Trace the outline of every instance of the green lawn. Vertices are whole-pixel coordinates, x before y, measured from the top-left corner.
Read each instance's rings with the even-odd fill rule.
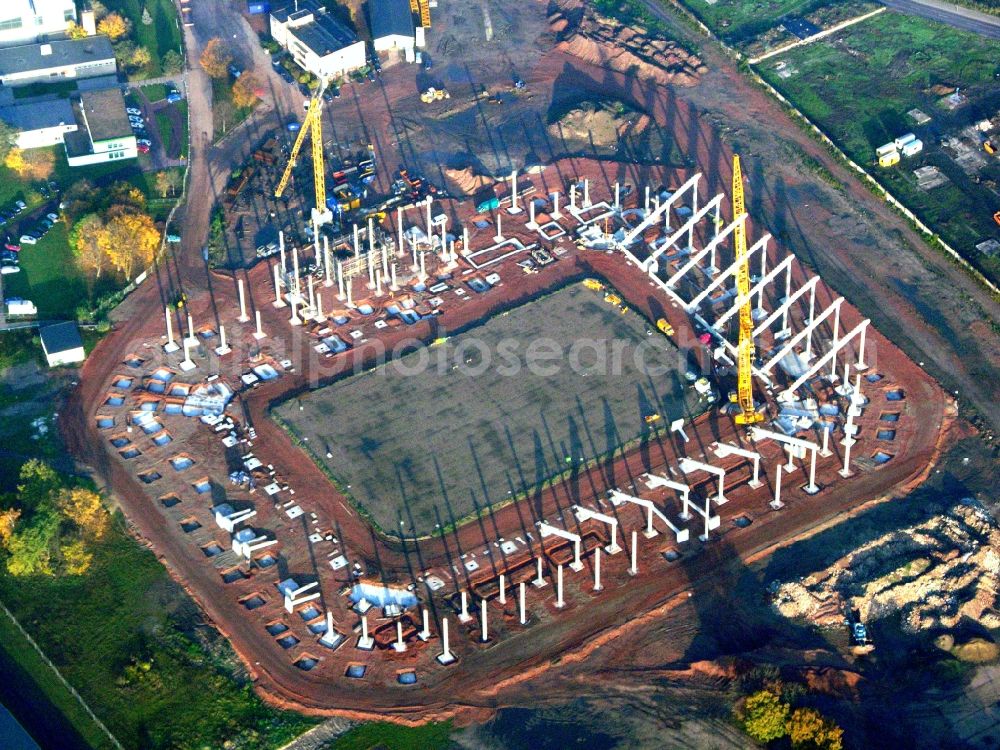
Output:
[[[728,42],[732,44],[754,37],[777,24],[783,16],[803,16],[829,3],[829,0],[719,0],[713,4],[703,0],[682,0],[682,3],[698,16],[711,30]]]
[[[143,93],[151,104],[165,99],[167,94],[167,84],[148,84],[140,87]]]
[[[47,708],[58,713],[52,720],[64,719],[87,744],[96,750],[113,750],[113,745],[108,737],[91,718],[81,704],[5,614],[0,613],[0,660],[5,656],[10,660],[11,672],[21,672],[16,678],[11,674],[4,675],[6,679],[17,680],[20,694],[29,693],[29,699],[35,706]]]
[[[161,59],[167,51],[173,49],[183,54],[180,29],[177,22],[178,14],[171,0],[107,0],[103,3],[109,10],[119,12],[132,22],[133,30],[130,36],[135,43],[148,49],[152,57],[152,64],[147,72],[147,77],[156,77],[162,74]],[[143,6],[148,9],[153,21],[151,25],[143,25],[141,21]]]
[[[67,240],[67,230],[64,223],[60,221],[35,245],[22,245],[20,256],[21,272],[4,277],[4,291],[7,296],[17,296],[32,300],[38,306],[40,319],[74,319],[77,306],[88,303],[87,286],[82,276],[77,270],[74,257]]]
[[[230,748],[234,750],[263,750],[284,744],[317,722],[293,713],[271,709],[258,700],[228,644],[211,627],[203,623],[200,612],[170,579],[153,554],[125,535],[120,517],[111,535],[97,546],[91,571],[81,577],[14,579],[0,573],[0,597],[125,747],[152,750],[182,748]]]
[[[253,107],[236,108],[232,100],[232,90],[231,82],[228,78],[222,79],[212,79],[213,95],[213,119],[214,131],[216,140],[221,139],[227,133],[244,121],[253,112]]]
[[[370,750],[374,748],[383,748],[387,750],[443,750],[450,747],[451,722],[434,723],[412,728],[389,723],[373,723],[361,725],[347,732],[336,740],[326,750]]]
[[[889,12],[856,25],[827,40],[791,51],[758,65],[758,72],[814,121],[856,162],[869,166],[877,178],[956,248],[974,257],[973,244],[999,232],[986,207],[996,202],[986,188],[967,177],[937,145],[940,135],[957,134],[959,130],[1000,105],[995,76],[1000,72],[1000,43],[929,21]],[[924,152],[888,170],[875,166],[875,148],[911,130],[926,143]],[[918,189],[912,170],[927,164],[938,165],[953,182],[927,192]],[[930,89],[939,84],[958,88],[969,97],[970,103],[951,113],[940,105],[941,96]],[[926,126],[917,126],[905,113],[917,107],[933,118]],[[995,159],[981,174],[983,181],[1000,180],[1000,162]],[[789,78],[780,78],[778,68],[783,63],[794,72]],[[975,258],[983,270],[998,278],[997,270]]]

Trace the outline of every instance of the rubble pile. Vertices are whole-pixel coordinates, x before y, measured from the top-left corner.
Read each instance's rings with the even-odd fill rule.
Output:
[[[685,50],[674,41],[654,38],[641,26],[631,26],[602,15],[591,8],[574,2],[568,2],[554,7],[548,18],[551,30],[558,35],[558,48],[586,62],[643,80],[661,84],[694,85],[707,68],[697,56]]]
[[[896,612],[902,613],[903,627],[912,632],[956,627],[963,618],[971,618],[987,628],[1000,628],[1000,613],[997,609],[997,593],[1000,574],[1000,530],[990,515],[971,500],[918,525],[890,533],[868,543],[841,558],[828,568],[797,581],[774,586],[774,608],[788,618],[805,618],[817,625],[833,627],[843,625],[845,609],[857,610],[862,621],[872,621]]]
[[[586,102],[565,113],[559,120],[548,127],[549,134],[555,138],[586,142],[598,147],[606,147],[614,145],[627,136],[639,136],[649,127],[650,119],[648,115],[627,111],[612,104],[605,105]]]
[[[487,187],[492,185],[496,182],[493,178],[486,175],[478,174],[471,166],[464,169],[446,168],[444,174],[450,192],[454,195],[472,195]]]

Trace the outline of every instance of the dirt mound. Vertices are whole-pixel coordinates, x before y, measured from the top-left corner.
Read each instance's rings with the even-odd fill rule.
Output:
[[[463,169],[457,169],[445,168],[444,173],[449,192],[456,195],[471,195],[489,186],[493,185],[496,181],[491,177],[479,174],[470,166]]]
[[[890,533],[868,543],[838,560],[828,568],[797,581],[775,586],[774,606],[783,616],[805,618],[820,626],[843,627],[845,609],[857,610],[862,621],[874,620],[896,612],[902,613],[903,627],[912,632],[954,627],[964,618],[970,618],[989,628],[1000,627],[997,598],[1000,579],[1000,531],[991,517],[980,507],[971,503],[955,506],[946,514],[935,516],[918,525]]]
[[[951,652],[955,657],[961,661],[973,663],[985,663],[995,660],[1000,654],[1000,648],[994,643],[983,638],[976,637],[971,639],[965,643],[954,646]]]
[[[708,70],[699,58],[681,47],[674,41],[650,37],[644,27],[628,26],[571,0],[556,7],[548,18],[551,30],[559,37],[558,48],[588,63],[604,67],[619,73],[625,73],[645,81],[688,86],[697,83],[698,75]]]
[[[599,103],[587,102],[568,111],[547,129],[554,138],[588,142],[597,147],[608,147],[616,144],[628,134],[639,135],[648,127],[650,121],[648,116],[626,110],[619,102],[605,102]]]

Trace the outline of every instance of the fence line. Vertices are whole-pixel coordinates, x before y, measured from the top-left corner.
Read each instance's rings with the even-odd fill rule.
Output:
[[[32,637],[23,627],[6,605],[0,602],[0,607],[21,634],[35,650],[40,657],[55,674],[63,685],[76,699],[95,724],[105,733],[113,745],[120,750],[124,750],[123,746],[104,724],[95,714],[73,686],[69,683],[58,669],[41,649]]]

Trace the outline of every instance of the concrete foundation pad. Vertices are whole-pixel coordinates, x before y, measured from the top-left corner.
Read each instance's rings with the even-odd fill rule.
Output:
[[[356,647],[361,650],[367,651],[371,651],[374,647],[374,639],[370,637],[366,639],[359,637]]]
[[[232,351],[230,347],[226,346],[227,347],[221,347],[221,346],[214,349],[215,353],[219,356],[223,356],[228,354]]]
[[[450,653],[446,654],[442,653],[436,657],[437,662],[443,665],[447,665],[455,663],[457,660],[455,656]]]
[[[181,347],[176,343],[168,343],[163,346],[163,350],[167,353],[172,353],[178,351]]]

